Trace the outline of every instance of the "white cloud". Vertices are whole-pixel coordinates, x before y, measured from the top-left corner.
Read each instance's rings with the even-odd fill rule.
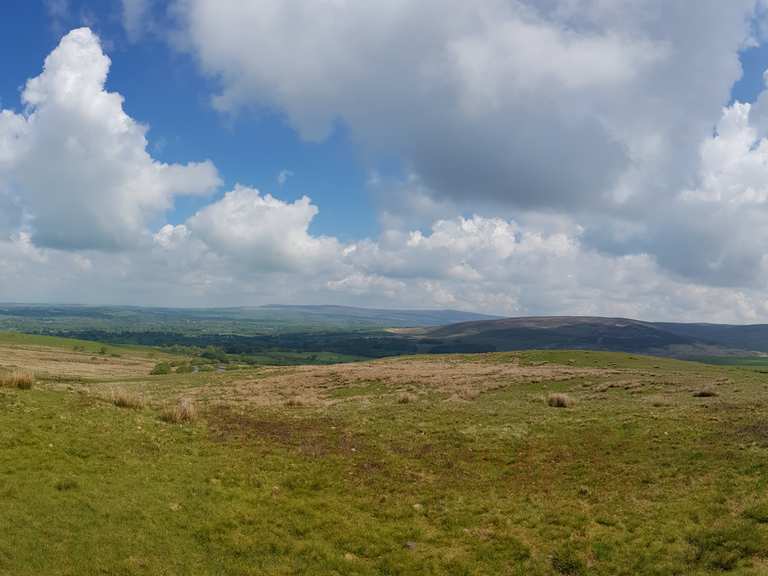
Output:
[[[279,108],[306,139],[323,139],[337,120],[343,121],[357,140],[376,152],[383,150],[401,156],[407,165],[435,194],[469,204],[484,199],[521,208],[615,210],[635,196],[667,196],[686,184],[695,168],[697,144],[706,137],[740,70],[737,51],[752,38],[749,20],[756,0],[701,0],[694,9],[662,0],[640,0],[612,3],[599,0],[400,0],[396,2],[314,2],[310,0],[263,0],[251,3],[234,0],[177,0],[177,7],[188,41],[203,70],[220,79],[222,88],[213,102],[223,110],[252,105]]]
[[[147,24],[146,20],[150,7],[151,0],[121,0],[122,4],[122,23],[128,37],[131,41],[136,41],[141,37]]]
[[[683,191],[683,198],[692,202],[696,201],[733,204],[749,204],[755,207],[765,204],[768,199],[768,140],[759,138],[757,128],[750,123],[751,104],[737,102],[724,110],[713,137],[706,140],[700,148],[701,162],[700,188]]]
[[[330,303],[391,306],[442,306],[510,314],[604,314],[656,319],[731,321],[755,321],[768,314],[768,304],[762,290],[717,288],[669,278],[648,255],[613,257],[596,253],[583,246],[578,235],[559,233],[544,234],[508,220],[475,218],[438,221],[428,233],[387,234],[377,240],[329,248],[324,260],[313,257],[305,261],[283,240],[266,232],[257,238],[211,245],[189,225],[165,226],[154,237],[153,247],[119,254],[91,251],[85,254],[37,248],[23,234],[8,242],[0,242],[0,300],[50,300],[53,293],[57,300],[122,303],[126,302],[168,305],[230,305],[274,302],[295,303]],[[271,211],[258,208],[248,211],[255,229],[275,219],[301,229],[291,214],[295,205],[277,202]],[[293,264],[310,263],[311,269],[275,267],[273,261],[262,261],[262,251],[269,253],[278,250]],[[267,201],[254,191],[248,191],[248,202]],[[321,240],[310,235],[301,242],[312,244]]]
[[[749,212],[764,196],[764,147],[757,142],[768,126],[768,102],[753,109],[732,107],[721,121],[717,139],[710,136],[741,70],[738,51],[756,41],[755,0],[701,0],[695,7],[658,0],[607,2],[600,0],[448,0],[403,0],[388,3],[316,2],[305,0],[264,0],[253,4],[227,0],[178,0],[180,21],[202,69],[222,82],[214,104],[224,110],[253,105],[280,109],[306,139],[323,139],[338,120],[373,154],[383,151],[401,158],[408,172],[407,182],[375,186],[385,228],[402,230],[467,211],[528,222],[542,213],[557,213],[583,231],[583,246],[616,255],[650,255],[674,276],[717,285],[756,286],[763,243],[748,242],[743,222],[752,230],[764,226],[762,215]]]
[[[42,246],[81,249],[97,248],[113,250],[138,244],[146,235],[147,223],[170,208],[175,195],[207,195],[220,183],[215,167],[209,162],[173,165],[156,162],[147,152],[146,127],[136,122],[123,111],[121,95],[105,91],[104,87],[111,60],[102,52],[98,39],[90,30],[83,28],[70,32],[46,59],[42,74],[28,81],[22,95],[26,110],[20,114],[5,110],[0,113],[0,189],[20,199],[34,242]]]
[[[262,196],[257,190],[238,185],[217,202],[209,205],[190,218],[186,225],[193,235],[207,244],[211,249],[224,256],[231,256],[240,265],[263,270],[306,272],[327,266],[335,259],[339,251],[339,243],[333,238],[312,236],[308,231],[311,222],[319,210],[306,196],[292,203],[287,203],[268,195]]]
[[[220,182],[213,164],[166,165],[147,153],[146,127],[124,113],[121,96],[104,90],[110,62],[90,30],[74,30],[46,60],[44,72],[25,85],[23,112],[0,110],[0,300],[66,300],[121,303],[222,305],[293,302],[404,306],[446,306],[500,313],[610,314],[655,319],[757,321],[768,317],[768,259],[768,151],[764,95],[754,106],[738,103],[722,108],[739,68],[736,51],[748,39],[751,2],[702,2],[693,13],[655,0],[610,3],[592,0],[528,2],[404,0],[388,3],[217,2],[186,0],[190,37],[204,67],[224,81],[218,104],[227,107],[253,102],[281,107],[304,136],[318,139],[340,117],[371,150],[393,152],[404,160],[409,175],[400,183],[372,176],[370,186],[380,203],[382,231],[377,237],[346,242],[312,232],[319,208],[306,196],[292,202],[239,185],[183,222],[170,225],[164,217],[178,194],[208,195]],[[438,3],[445,18],[432,17]]]
[[[288,179],[295,174],[291,171],[286,169],[282,169],[278,174],[276,180],[279,186],[283,186],[287,183]]]
[[[44,3],[54,33],[59,34],[63,31],[65,23],[70,18],[70,5],[69,0],[45,0]]]

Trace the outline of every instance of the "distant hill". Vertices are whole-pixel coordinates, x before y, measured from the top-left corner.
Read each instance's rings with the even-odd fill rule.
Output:
[[[252,315],[257,316],[270,314],[276,317],[300,319],[307,321],[338,323],[360,323],[380,327],[405,327],[436,326],[473,321],[497,320],[501,317],[448,309],[433,310],[427,309],[377,309],[330,305],[270,305],[253,308],[245,308],[241,311],[247,316]]]
[[[688,324],[684,323],[657,323],[656,326],[671,333],[681,336],[732,348],[764,352],[768,352],[768,325],[763,324],[745,325],[728,325],[697,323]]]
[[[453,310],[372,309],[346,306],[320,305],[278,305],[220,308],[149,308],[126,306],[95,306],[0,304],[0,330],[64,336],[115,344],[137,344],[155,346],[219,347],[233,354],[262,354],[276,350],[312,353],[330,352],[351,357],[381,357],[408,354],[469,353],[539,349],[577,349],[630,352],[695,359],[751,356],[768,353],[768,325],[725,325],[697,323],[648,322],[625,318],[581,317],[568,316],[504,318]]]
[[[768,352],[768,325],[737,326],[733,325],[658,323],[622,318],[584,317],[523,317],[481,321],[471,321],[422,330],[419,337],[431,340],[440,339],[455,349],[467,348],[473,350],[481,349],[503,351],[531,349],[585,349],[651,353],[685,356]]]
[[[345,306],[279,305],[221,308],[149,308],[129,306],[100,306],[13,304],[0,304],[0,329],[26,331],[78,331],[97,330],[111,332],[161,331],[188,334],[262,334],[332,330],[349,330],[440,326],[453,323],[494,319],[499,317],[453,310],[398,310],[361,308]]]

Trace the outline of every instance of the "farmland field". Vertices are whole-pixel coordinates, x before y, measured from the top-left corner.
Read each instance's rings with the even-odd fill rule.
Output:
[[[768,569],[768,395],[766,375],[748,367],[724,367],[616,353],[558,351],[409,357],[330,366],[260,367],[149,376],[154,364],[171,356],[149,348],[109,348],[104,354],[96,344],[24,337],[22,341],[0,338],[0,377],[22,370],[35,375],[32,388],[0,387],[0,575],[281,574],[764,574]],[[194,407],[194,416],[182,422],[164,417],[182,399]],[[124,395],[137,400],[132,407],[116,406]],[[553,397],[563,398],[564,407],[551,407]]]

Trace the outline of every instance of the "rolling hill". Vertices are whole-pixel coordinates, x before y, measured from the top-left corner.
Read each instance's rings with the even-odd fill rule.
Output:
[[[647,322],[623,318],[585,317],[522,317],[493,320],[465,322],[423,330],[417,337],[430,340],[442,340],[454,349],[460,349],[506,351],[532,349],[585,349],[651,353],[679,356],[746,354],[768,351],[768,325],[752,325],[748,326],[704,324],[664,323]]]
[[[649,322],[625,318],[566,316],[504,318],[453,310],[402,310],[372,309],[344,306],[286,305],[221,308],[149,308],[126,306],[100,306],[0,304],[0,330],[74,337],[113,344],[134,344],[160,346],[218,347],[231,354],[259,354],[277,350],[310,354],[327,352],[353,357],[375,358],[408,354],[472,353],[537,349],[583,349],[640,353],[688,358],[751,356],[768,353],[768,325],[736,325],[692,323]]]
[[[542,351],[388,359],[333,366],[258,367],[151,375],[162,350],[113,348],[117,355],[98,353],[96,344],[28,335],[0,337],[0,519],[0,575],[26,576],[220,574],[473,575],[590,576],[684,574],[703,576],[764,574],[768,548],[768,496],[763,488],[768,469],[768,391],[762,371],[610,352]],[[175,364],[197,360],[178,355]]]

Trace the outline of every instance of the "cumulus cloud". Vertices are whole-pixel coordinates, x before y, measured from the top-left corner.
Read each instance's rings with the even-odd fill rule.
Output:
[[[397,153],[436,193],[460,200],[484,198],[520,207],[581,209],[624,201],[640,191],[667,194],[687,181],[695,164],[697,144],[705,137],[739,73],[738,51],[750,37],[749,17],[755,8],[755,0],[700,1],[695,11],[660,0],[613,3],[590,0],[508,1],[410,0],[388,3],[323,2],[268,0],[248,4],[233,0],[178,0],[179,12],[191,46],[204,70],[220,79],[222,89],[213,102],[224,110],[252,104],[280,108],[306,139],[322,139],[339,119],[369,148]]]
[[[404,0],[392,3],[310,2],[306,0],[239,2],[232,0],[177,0],[181,25],[202,69],[221,82],[213,104],[224,111],[254,105],[280,109],[305,139],[324,139],[339,121],[373,154],[383,151],[401,158],[408,174],[402,183],[388,185],[380,219],[385,229],[403,231],[469,211],[529,223],[553,213],[566,222],[583,251],[609,258],[638,257],[652,260],[658,273],[692,284],[757,289],[764,280],[766,149],[763,139],[768,126],[768,96],[763,95],[753,107],[738,102],[722,111],[741,72],[739,51],[762,40],[766,4],[762,0],[702,1],[691,7],[659,0],[608,2],[597,0],[481,0],[474,2]],[[389,253],[388,274],[408,275],[417,272]],[[451,273],[470,273],[460,262],[450,264]],[[431,260],[423,264],[428,271],[440,266]]]
[[[8,110],[0,111],[0,189],[19,199],[31,232],[32,241],[39,246],[79,249],[95,248],[113,250],[135,245],[145,239],[147,222],[169,210],[176,195],[207,195],[221,183],[215,168],[209,161],[184,165],[166,164],[155,161],[147,152],[146,128],[124,113],[121,95],[106,91],[104,86],[111,61],[103,52],[98,39],[88,28],[71,31],[46,59],[42,74],[28,81],[22,93],[25,110],[19,114]]]
[[[339,246],[325,266],[307,270],[276,269],[248,259],[248,250],[233,252],[223,246],[213,247],[186,225],[166,225],[155,234],[151,248],[116,254],[95,251],[76,253],[36,247],[26,235],[18,235],[8,242],[0,242],[0,295],[5,299],[48,299],[53,292],[60,298],[101,302],[130,302],[160,304],[232,305],[259,302],[333,303],[390,306],[441,306],[510,314],[607,314],[652,319],[754,321],[768,313],[768,301],[760,290],[720,288],[680,281],[665,275],[649,255],[610,257],[585,248],[578,234],[542,233],[506,219],[475,217],[437,221],[428,232],[390,233],[376,239]],[[249,245],[273,250],[272,241],[261,239]],[[259,210],[254,225],[263,224],[266,213]],[[292,210],[290,203],[277,210]],[[250,202],[258,195],[250,192]]]
[[[736,102],[724,110],[713,135],[700,145],[700,168],[696,186],[683,190],[669,203],[664,215],[655,222],[648,234],[652,248],[660,263],[668,269],[698,281],[727,286],[765,286],[766,247],[768,243],[768,140],[759,136],[759,130],[750,120],[751,105]]]
[[[373,175],[369,185],[381,208],[381,233],[349,242],[312,232],[319,208],[308,196],[288,201],[241,184],[207,203],[184,222],[169,224],[164,216],[178,195],[213,193],[220,181],[213,163],[163,165],[147,153],[146,127],[124,113],[121,96],[104,89],[111,62],[88,29],[71,31],[48,57],[41,75],[28,81],[22,93],[23,111],[0,110],[0,300],[67,300],[121,303],[222,305],[287,302],[464,308],[506,314],[609,314],[655,319],[757,321],[767,316],[768,184],[767,95],[753,104],[727,103],[729,87],[739,74],[737,49],[752,38],[747,19],[755,3],[702,1],[693,13],[657,0],[610,3],[594,0],[444,2],[404,0],[392,3],[185,0],[179,4],[191,45],[204,68],[223,82],[215,104],[224,110],[255,103],[280,108],[305,138],[322,139],[338,119],[346,123],[359,143],[402,157],[407,176],[395,181]]]
[[[312,236],[308,231],[311,222],[318,212],[318,208],[305,196],[291,204],[267,195],[262,196],[258,190],[241,186],[237,186],[219,201],[209,205],[191,217],[185,226],[208,246],[220,254],[233,257],[242,265],[264,270],[272,270],[304,272],[329,265],[339,251],[339,243],[333,238]]]

